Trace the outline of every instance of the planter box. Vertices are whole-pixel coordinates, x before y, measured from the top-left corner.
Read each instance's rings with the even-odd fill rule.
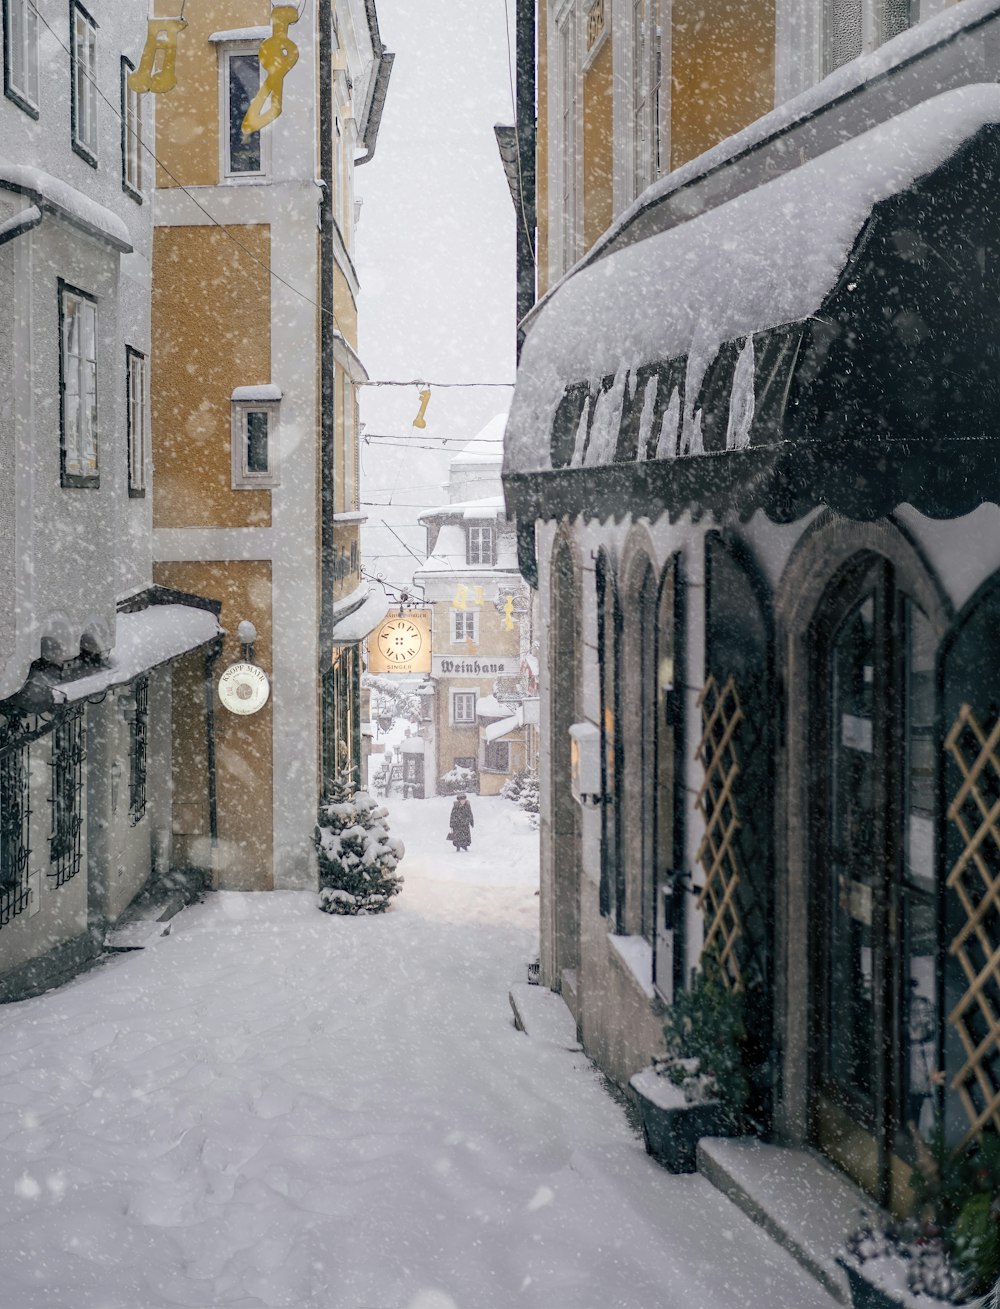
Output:
[[[731,1136],[735,1129],[731,1117],[718,1101],[691,1104],[686,1101],[682,1089],[649,1067],[634,1075],[629,1081],[640,1108],[646,1151],[670,1171],[676,1173],[691,1173],[696,1171],[697,1142],[704,1136]]]
[[[922,1294],[914,1294],[907,1289],[907,1264],[903,1259],[890,1255],[877,1257],[861,1263],[849,1256],[838,1257],[837,1262],[846,1272],[850,1288],[852,1309],[957,1309],[945,1301]],[[970,1309],[982,1301],[967,1301]]]

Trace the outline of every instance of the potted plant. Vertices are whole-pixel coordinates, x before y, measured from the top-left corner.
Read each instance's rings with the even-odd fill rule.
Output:
[[[977,1305],[1000,1305],[1000,1136],[986,1131],[957,1153],[947,1148],[939,1126],[930,1143],[918,1142],[918,1162],[911,1179],[915,1201],[913,1218],[902,1225],[865,1217],[860,1228],[848,1239],[846,1255],[839,1260],[848,1275],[854,1309],[928,1309],[933,1305]]]
[[[695,1171],[697,1143],[704,1136],[732,1135],[740,1130],[750,1091],[742,1051],[745,1035],[742,994],[726,987],[710,964],[692,977],[691,988],[677,995],[664,1023],[666,1054],[632,1077],[630,1083],[639,1105],[647,1151],[674,1173]]]

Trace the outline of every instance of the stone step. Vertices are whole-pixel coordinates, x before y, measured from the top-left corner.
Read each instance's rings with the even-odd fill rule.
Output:
[[[510,987],[509,996],[516,1028],[530,1036],[568,1050],[577,1051],[582,1048],[577,1039],[576,1020],[561,996],[545,987],[526,983],[515,983]]]
[[[850,1304],[850,1294],[845,1272],[836,1264],[836,1256],[842,1253],[846,1237],[859,1225],[860,1211],[877,1212],[876,1204],[848,1179],[810,1150],[767,1144],[754,1139],[705,1138],[698,1143],[698,1170],[799,1262],[838,1302]]]
[[[169,921],[147,919],[121,923],[106,934],[104,945],[107,950],[117,952],[140,950],[170,933],[171,925]]]

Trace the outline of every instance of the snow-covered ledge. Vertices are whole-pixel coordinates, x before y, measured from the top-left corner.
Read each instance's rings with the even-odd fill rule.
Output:
[[[18,164],[0,158],[0,188],[17,192],[39,205],[40,209],[53,213],[89,234],[105,242],[122,253],[132,253],[133,245],[128,228],[122,219],[110,210],[64,181],[33,166]]]
[[[608,939],[612,950],[646,995],[651,1000],[655,998],[655,990],[653,984],[653,954],[651,944],[642,936],[609,934]]]
[[[231,397],[232,402],[251,403],[278,402],[282,401],[282,392],[279,386],[272,383],[264,384],[240,386],[234,388]]]

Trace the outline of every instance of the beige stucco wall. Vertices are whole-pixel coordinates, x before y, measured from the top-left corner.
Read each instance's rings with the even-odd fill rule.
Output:
[[[589,249],[610,225],[613,217],[613,68],[612,41],[606,40],[583,77],[583,226],[584,248]]]
[[[234,241],[215,227],[160,227],[154,236],[153,342],[151,373],[153,462],[155,467],[154,527],[212,526],[217,527],[268,526],[271,520],[271,493],[265,490],[233,491],[231,455],[231,393],[236,386],[265,384],[271,381],[270,285],[264,271],[270,260],[270,229],[265,224],[227,228]]]
[[[157,564],[153,572],[156,583],[222,600],[221,624],[227,633],[213,679],[216,736],[218,844],[214,850],[210,847],[205,769],[204,693],[201,656],[177,663],[174,679],[173,819],[175,862],[212,869],[216,889],[255,891],[272,889],[273,706],[282,689],[272,686],[272,697],[261,711],[249,717],[233,716],[217,700],[218,677],[227,665],[243,657],[236,633],[240,619],[251,618],[258,631],[253,660],[267,672],[272,670],[272,591],[269,561],[226,561],[222,562]]]
[[[671,22],[671,169],[678,167],[773,109],[775,0],[745,0],[737,6],[729,0],[674,0]]]

